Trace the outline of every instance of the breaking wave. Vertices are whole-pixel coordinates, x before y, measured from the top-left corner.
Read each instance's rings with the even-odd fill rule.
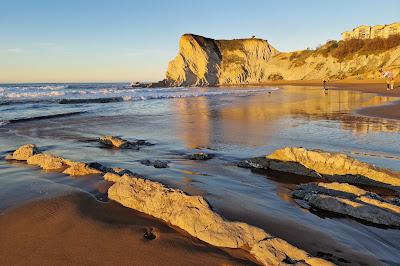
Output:
[[[46,102],[51,102],[63,104],[76,104],[99,103],[105,103],[127,101],[139,101],[157,99],[165,99],[210,96],[230,95],[237,96],[247,96],[269,92],[276,90],[278,88],[264,88],[240,89],[236,88],[232,89],[210,88],[145,88],[133,89],[126,85],[111,85],[103,84],[99,85],[87,84],[80,85],[72,84],[74,85],[42,86],[28,86],[0,87],[0,105]]]
[[[4,120],[0,121],[0,126],[3,126],[9,124],[13,124],[17,123],[24,122],[32,121],[49,119],[53,118],[57,118],[73,116],[78,115],[85,113],[86,112],[82,111],[80,112],[72,112],[55,114],[39,116],[30,117],[26,117],[8,120]]]

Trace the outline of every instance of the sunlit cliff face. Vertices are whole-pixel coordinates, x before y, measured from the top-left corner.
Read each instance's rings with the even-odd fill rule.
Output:
[[[385,97],[352,91],[336,90],[331,90],[326,94],[319,89],[312,89],[304,87],[295,87],[287,86],[282,89],[269,94],[245,97],[235,102],[231,102],[216,108],[210,109],[212,99],[204,97],[196,98],[185,98],[175,101],[173,107],[178,113],[181,118],[177,125],[177,134],[181,136],[188,148],[193,148],[209,145],[212,137],[219,136],[228,141],[238,142],[250,140],[255,145],[263,145],[261,136],[267,131],[276,132],[292,126],[283,120],[287,118],[300,119],[304,121],[339,121],[341,129],[350,131],[354,134],[366,134],[372,132],[400,132],[400,122],[382,119],[377,119],[355,115],[354,111],[358,109],[388,103],[396,99],[392,97]]]

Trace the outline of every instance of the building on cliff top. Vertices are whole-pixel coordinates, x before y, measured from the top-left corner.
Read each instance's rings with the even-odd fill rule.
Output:
[[[392,35],[400,34],[400,22],[385,25],[367,26],[363,25],[356,28],[350,31],[346,31],[342,33],[342,40],[357,39],[364,39],[383,38],[387,38]]]

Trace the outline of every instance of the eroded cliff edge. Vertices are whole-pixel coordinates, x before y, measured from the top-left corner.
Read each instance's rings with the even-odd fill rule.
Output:
[[[315,50],[307,50],[292,52],[280,52],[268,43],[268,41],[256,38],[227,40],[216,40],[192,34],[184,34],[179,40],[179,53],[169,64],[163,84],[167,86],[209,86],[254,84],[278,80],[347,79],[369,79],[380,78],[380,69],[391,70],[395,76],[400,76],[400,46],[396,45],[383,49],[376,49],[372,52],[355,51],[343,55],[338,53],[338,48],[342,43],[334,41],[330,41]]]
[[[271,57],[280,53],[265,40],[253,38],[249,39],[225,40],[216,40],[192,34],[184,34],[179,41],[179,54],[169,63],[166,75],[166,81],[169,86],[214,86],[220,84],[231,84],[254,83],[260,82],[264,79],[265,71],[264,64],[269,61]]]

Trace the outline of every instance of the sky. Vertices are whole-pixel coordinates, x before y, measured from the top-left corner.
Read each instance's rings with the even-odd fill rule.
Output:
[[[265,39],[280,51],[290,51],[316,47],[330,39],[340,39],[340,33],[360,25],[387,24],[400,21],[400,0],[332,0],[328,1],[316,0],[247,0],[196,0],[149,0],[145,1],[133,0],[0,0],[0,83],[37,82],[107,82],[154,81],[163,79],[169,61],[175,57],[178,51],[178,40],[183,33],[193,33],[217,39],[245,38],[253,35]]]

